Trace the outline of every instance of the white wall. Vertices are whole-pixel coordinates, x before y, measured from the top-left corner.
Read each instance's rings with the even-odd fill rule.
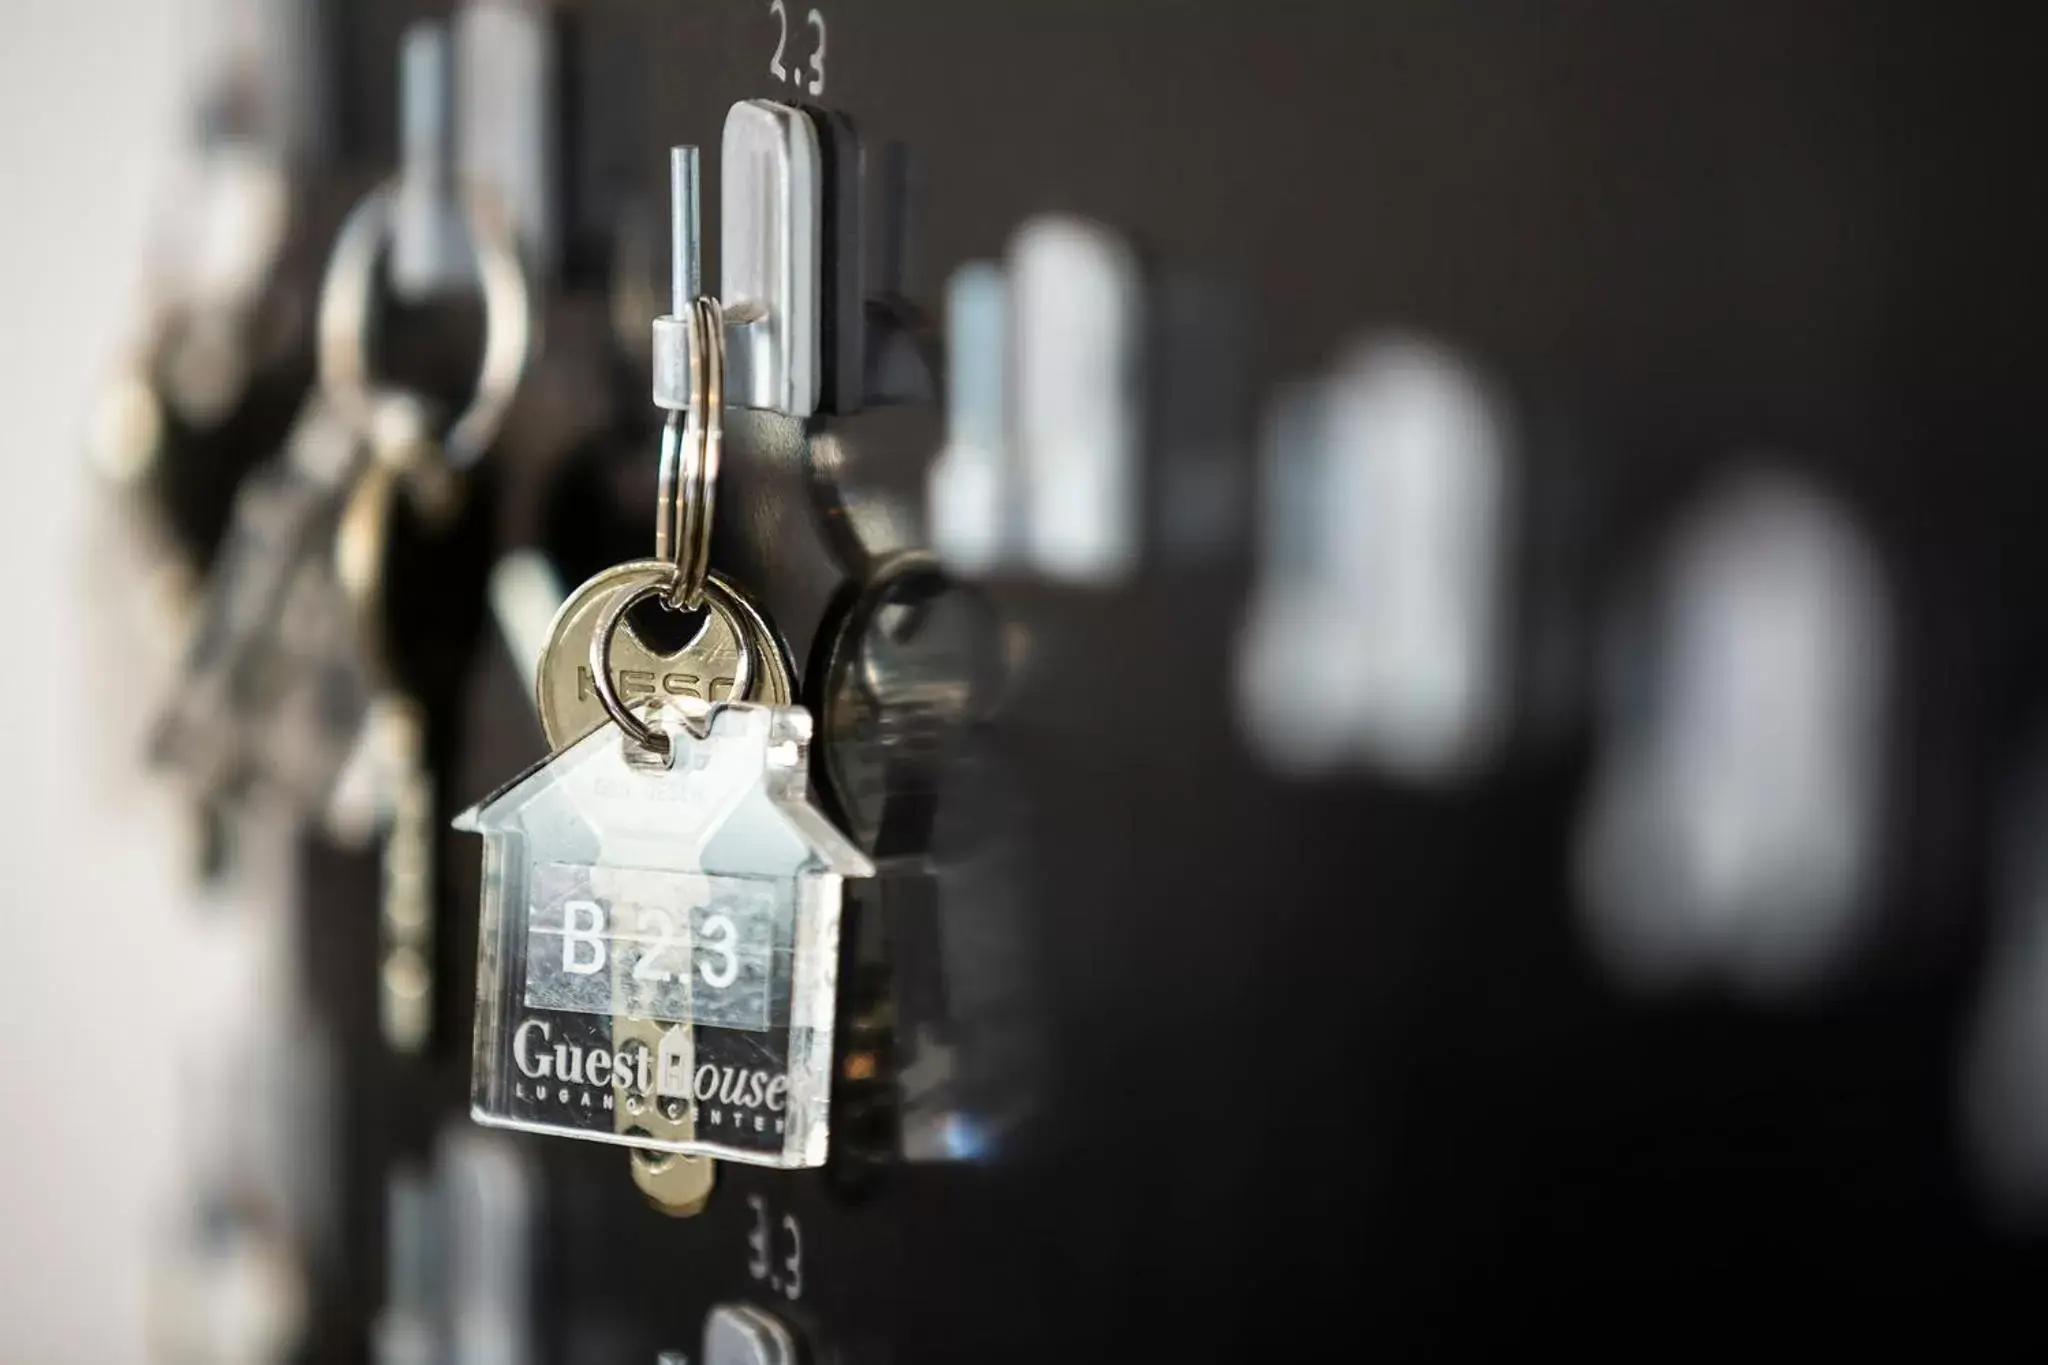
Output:
[[[133,760],[155,697],[140,693],[93,638],[97,593],[109,576],[91,574],[87,556],[93,507],[80,446],[87,405],[134,319],[148,224],[180,137],[184,5],[171,0],[0,0],[0,439],[0,588],[7,595],[0,650],[0,1128],[0,1365],[143,1360],[147,1256],[172,1204],[174,1067],[150,1065],[153,1045],[199,980],[176,809]]]

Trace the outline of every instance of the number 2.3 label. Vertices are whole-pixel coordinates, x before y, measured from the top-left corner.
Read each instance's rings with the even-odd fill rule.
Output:
[[[769,10],[778,22],[778,40],[769,64],[770,75],[776,80],[794,83],[801,91],[815,97],[824,92],[827,43],[826,20],[819,9],[813,8],[806,13],[804,24],[815,36],[815,45],[802,66],[785,65],[784,58],[789,42],[789,16],[783,0],[771,0]]]
[[[792,1301],[800,1297],[803,1286],[802,1257],[803,1247],[799,1225],[793,1214],[784,1213],[778,1221],[772,1219],[767,1203],[759,1194],[749,1194],[746,1200],[753,1214],[753,1226],[748,1237],[749,1254],[748,1271],[753,1280],[763,1281]]]

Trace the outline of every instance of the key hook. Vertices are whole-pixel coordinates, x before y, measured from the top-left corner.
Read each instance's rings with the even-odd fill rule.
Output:
[[[693,146],[671,150],[672,208],[671,314],[655,320],[653,400],[668,411],[661,439],[654,557],[672,567],[672,581],[662,594],[663,604],[673,610],[692,610],[703,603],[709,568],[709,551],[721,452],[726,364],[724,310],[717,299],[700,294],[698,152]]]
[[[536,341],[530,282],[507,218],[478,198],[470,200],[465,220],[475,253],[484,312],[485,344],[473,398],[440,442],[449,468],[460,472],[474,465],[501,430]],[[352,209],[336,238],[323,281],[318,308],[319,379],[324,392],[342,418],[367,440],[376,440],[378,397],[369,359],[369,318],[378,290],[378,267],[392,233],[399,184],[394,178],[371,192]]]

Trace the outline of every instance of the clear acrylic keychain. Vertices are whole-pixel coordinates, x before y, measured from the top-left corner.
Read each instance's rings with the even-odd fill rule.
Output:
[[[673,761],[644,760],[619,726],[606,726],[540,764],[462,818],[485,841],[472,1109],[486,1123],[776,1166],[818,1166],[825,1157],[843,877],[871,875],[868,861],[810,804],[806,790],[810,716],[800,708],[730,703],[714,706],[701,738],[683,724],[668,731]],[[651,1105],[670,1124],[693,1117],[695,1138],[662,1141],[640,1118]],[[659,1025],[658,1043],[638,1037],[614,1046],[619,1016]]]
[[[716,447],[720,347],[716,303],[699,303],[691,361],[703,395],[686,440],[665,442],[657,556],[675,570],[613,600],[590,641],[590,674],[611,721],[549,757],[459,818],[456,826],[485,838],[471,1111],[485,1124],[770,1166],[819,1166],[826,1159],[843,879],[873,875],[873,865],[808,799],[809,713],[800,707],[734,702],[678,707],[673,698],[637,714],[621,700],[609,653],[630,608],[652,596],[680,606],[719,602],[704,595]],[[732,696],[748,696],[756,660],[744,629],[734,628],[742,647]]]

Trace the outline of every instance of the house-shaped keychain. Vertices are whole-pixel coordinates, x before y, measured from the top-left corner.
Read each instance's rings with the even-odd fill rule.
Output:
[[[615,725],[606,725],[535,766],[457,819],[457,827],[485,837],[471,1109],[486,1124],[772,1166],[818,1166],[826,1154],[843,878],[873,875],[873,865],[810,803],[806,779],[811,717],[801,708],[732,703],[712,707],[702,733],[676,724],[666,758],[642,750]]]

